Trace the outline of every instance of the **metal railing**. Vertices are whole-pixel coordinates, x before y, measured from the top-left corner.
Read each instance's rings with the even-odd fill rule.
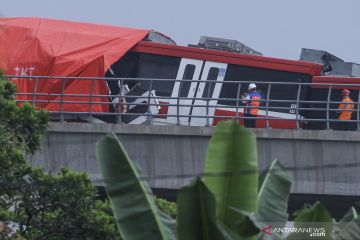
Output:
[[[19,84],[19,90],[16,94],[17,103],[30,102],[34,107],[47,109],[51,113],[53,120],[64,121],[77,119],[89,121],[103,120],[123,124],[127,123],[148,124],[169,124],[207,126],[215,125],[218,120],[231,119],[242,121],[246,119],[256,119],[262,127],[271,128],[280,123],[291,122],[292,126],[286,128],[304,128],[327,129],[336,128],[336,124],[346,122],[352,125],[353,130],[360,130],[359,112],[360,94],[360,84],[339,84],[317,83],[283,82],[256,82],[262,97],[258,106],[259,114],[255,117],[244,116],[244,109],[254,108],[243,104],[247,101],[241,93],[246,91],[250,82],[205,80],[185,80],[163,79],[68,77],[28,76],[5,76],[5,78]],[[353,116],[352,120],[342,121],[337,119],[338,105],[342,103],[340,92],[343,88],[358,89],[352,91],[351,96],[354,101],[354,109],[350,110]],[[105,85],[111,85],[112,92],[107,94]],[[77,82],[77,87],[70,87]],[[141,121],[135,120],[141,117]]]

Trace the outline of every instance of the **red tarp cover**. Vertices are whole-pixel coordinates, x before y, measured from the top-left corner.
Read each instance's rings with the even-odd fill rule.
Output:
[[[34,18],[0,18],[0,67],[7,75],[30,76],[103,77],[108,68],[148,34],[150,30],[144,30],[75,22]],[[60,93],[63,87],[65,94],[82,94],[89,96],[92,88],[92,95],[108,95],[108,90],[105,81],[48,79],[38,80],[37,85],[35,78],[23,80],[13,80],[17,85],[19,93],[32,93],[36,91],[44,96],[36,97],[36,100],[42,100],[35,106],[58,112],[61,108],[65,111],[80,112],[87,112],[91,110],[89,104],[66,104],[54,103],[54,101],[64,101],[89,102],[89,97],[82,97],[68,96],[62,99],[55,95]],[[94,104],[92,108],[92,112],[108,112],[108,105]],[[108,98],[93,97],[92,102],[105,102]],[[33,95],[19,96],[19,99],[33,101]]]

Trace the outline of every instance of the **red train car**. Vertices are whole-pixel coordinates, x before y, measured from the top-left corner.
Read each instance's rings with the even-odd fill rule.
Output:
[[[0,20],[5,33],[0,36],[0,50],[7,59],[0,59],[0,66],[8,75],[31,76],[40,76],[85,77],[85,80],[69,79],[19,79],[13,78],[17,84],[23,101],[34,101],[34,96],[38,95],[36,100],[42,100],[36,105],[55,113],[87,113],[106,122],[116,122],[120,119],[108,112],[121,112],[121,121],[125,123],[140,124],[150,119],[144,114],[151,110],[151,124],[178,124],[196,126],[215,125],[221,120],[243,115],[244,109],[243,103],[239,100],[242,93],[246,92],[249,82],[255,82],[263,98],[272,100],[261,104],[256,127],[295,128],[301,123],[302,128],[324,129],[326,118],[336,119],[336,113],[332,110],[327,117],[326,112],[315,108],[326,108],[326,103],[316,103],[316,101],[340,101],[339,89],[332,89],[330,100],[327,96],[328,89],[310,85],[310,83],[360,83],[358,78],[337,77],[322,76],[323,66],[319,64],[300,61],[288,60],[192,47],[176,46],[170,38],[158,33],[157,37],[150,39],[152,31],[65,21],[31,18],[4,19]],[[86,77],[122,78],[127,80],[86,80]],[[357,101],[358,95],[357,91],[353,91],[352,96]],[[150,100],[152,107],[146,106]],[[309,121],[304,125],[310,118],[318,121]],[[358,114],[352,114],[356,120]],[[331,104],[334,109],[337,104]]]
[[[311,83],[313,77],[322,74],[322,65],[305,62],[280,59],[220,51],[162,44],[141,41],[137,44],[122,58],[111,66],[111,70],[106,75],[110,77],[156,79],[164,79],[164,81],[154,81],[151,87],[154,91],[160,104],[159,116],[152,119],[152,124],[170,124],[177,123],[195,126],[216,125],[218,121],[225,120],[225,116],[234,117],[238,115],[242,116],[244,111],[244,105],[238,100],[241,93],[246,92],[249,82],[255,82],[265,99],[268,95],[273,102],[269,102],[267,112],[263,101],[262,107],[259,111],[259,119],[256,127],[265,127],[266,122],[263,118],[267,117],[272,118],[268,123],[271,128],[296,128],[296,103],[298,92],[298,83]],[[127,123],[143,123],[147,118],[131,115],[125,116],[121,120]],[[149,90],[150,81],[138,81],[138,92],[142,94]],[[310,95],[311,87],[307,85],[301,88],[299,99],[306,100]],[[119,84],[113,81],[109,81],[112,96],[119,94]],[[148,108],[131,108],[131,113],[145,113]],[[131,89],[136,84],[132,81],[124,82]],[[281,82],[294,83],[293,85],[282,85]],[[176,79],[180,81],[165,81],[165,79]],[[180,113],[180,120],[173,116]],[[283,102],[276,102],[276,100],[288,100]],[[268,83],[274,83],[270,89]],[[179,101],[175,98],[182,97]],[[177,109],[178,102],[181,106]],[[210,116],[209,120],[204,116]],[[298,118],[302,117],[300,112]],[[209,106],[207,111],[205,106]]]

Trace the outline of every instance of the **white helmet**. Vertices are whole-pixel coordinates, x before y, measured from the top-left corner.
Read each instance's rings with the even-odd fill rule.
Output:
[[[248,89],[248,90],[256,88],[256,85],[254,83],[250,83]]]

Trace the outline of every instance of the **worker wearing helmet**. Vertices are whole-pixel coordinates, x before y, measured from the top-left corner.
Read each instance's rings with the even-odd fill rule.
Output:
[[[342,98],[342,102],[339,106],[337,112],[339,115],[338,120],[342,120],[344,122],[340,122],[339,127],[340,130],[350,130],[350,124],[349,122],[345,122],[351,120],[352,112],[352,111],[354,108],[354,104],[350,97],[350,91],[347,89],[343,89],[341,95],[342,93],[343,100]]]
[[[248,89],[249,92],[245,98],[245,102],[244,100],[243,102],[246,106],[244,110],[244,116],[248,118],[244,118],[244,123],[245,127],[251,128],[255,128],[256,126],[256,118],[258,114],[258,108],[260,104],[261,95],[256,91],[256,86],[254,83],[250,83]],[[243,95],[242,98],[244,98]]]

